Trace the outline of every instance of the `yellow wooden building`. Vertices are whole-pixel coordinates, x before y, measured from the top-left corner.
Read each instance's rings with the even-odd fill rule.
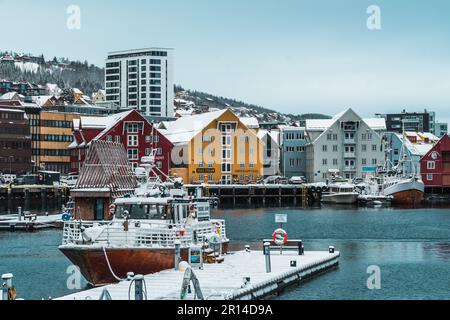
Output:
[[[240,118],[229,109],[211,112],[196,115],[182,117],[175,121],[162,123],[160,127],[161,132],[174,144],[172,155],[172,165],[171,174],[183,178],[185,183],[218,183],[222,184],[243,183],[249,183],[257,181],[263,175],[263,155],[264,145],[257,135],[257,129],[249,128],[242,122]]]

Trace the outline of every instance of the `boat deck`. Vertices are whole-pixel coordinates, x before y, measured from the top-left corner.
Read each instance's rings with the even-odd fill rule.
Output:
[[[271,273],[266,273],[265,257],[261,251],[240,251],[226,256],[224,262],[220,264],[204,264],[203,270],[193,270],[199,281],[201,290],[205,299],[210,300],[251,300],[260,299],[275,294],[280,294],[286,287],[299,284],[317,275],[337,267],[339,262],[339,252],[330,253],[325,251],[317,252],[305,252],[303,256],[291,251],[286,251],[281,255],[278,250],[271,250]],[[144,276],[148,300],[179,300],[184,272],[172,270],[166,270],[158,273]],[[61,297],[55,300],[98,300],[105,288],[113,300],[134,300],[134,282],[123,281],[119,283],[96,288]],[[194,289],[191,293],[186,296],[187,301],[194,299]],[[292,260],[296,260],[296,267],[291,266]],[[245,278],[250,278],[250,282],[245,285]],[[127,296],[131,291],[131,297]]]

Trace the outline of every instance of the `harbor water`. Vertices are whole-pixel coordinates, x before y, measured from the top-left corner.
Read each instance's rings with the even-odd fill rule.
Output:
[[[228,236],[231,240],[230,249],[241,249],[248,243],[255,251],[262,247],[262,239],[271,237],[273,230],[280,226],[274,222],[274,214],[279,213],[287,213],[289,222],[284,226],[290,239],[303,239],[306,250],[327,250],[331,244],[341,252],[340,267],[336,270],[321,276],[301,286],[290,289],[278,298],[296,300],[319,299],[450,299],[450,209],[404,209],[382,208],[324,207],[320,209],[291,209],[281,208],[216,210],[213,214],[214,217],[226,219]],[[0,273],[14,272],[14,282],[20,297],[27,299],[37,299],[60,296],[72,293],[77,289],[68,289],[67,282],[69,275],[66,271],[71,263],[56,249],[61,241],[61,230],[47,230],[34,233],[0,233]],[[369,288],[367,284],[369,277],[373,277],[370,266],[379,268],[380,274],[379,281],[380,289]],[[82,289],[86,287],[86,282],[82,281]]]

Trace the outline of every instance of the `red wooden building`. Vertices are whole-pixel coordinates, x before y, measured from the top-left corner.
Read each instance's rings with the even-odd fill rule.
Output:
[[[73,120],[73,128],[74,142],[69,146],[71,163],[71,174],[79,174],[91,142],[94,140],[117,142],[123,144],[127,152],[128,159],[134,168],[138,166],[143,156],[150,155],[153,150],[155,150],[155,165],[167,176],[170,168],[170,158],[173,144],[163,135],[146,119],[141,114],[135,110],[131,110],[125,112],[104,117],[97,117],[83,116],[78,120]],[[165,180],[164,176],[160,175],[162,179]]]
[[[444,135],[431,150],[422,157],[421,162],[421,172],[423,181],[426,187],[431,188],[441,188],[442,190],[445,188],[450,188],[450,139],[449,135]]]

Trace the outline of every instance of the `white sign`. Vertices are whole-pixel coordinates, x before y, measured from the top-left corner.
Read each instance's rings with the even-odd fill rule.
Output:
[[[287,223],[287,214],[275,214],[275,223]]]

